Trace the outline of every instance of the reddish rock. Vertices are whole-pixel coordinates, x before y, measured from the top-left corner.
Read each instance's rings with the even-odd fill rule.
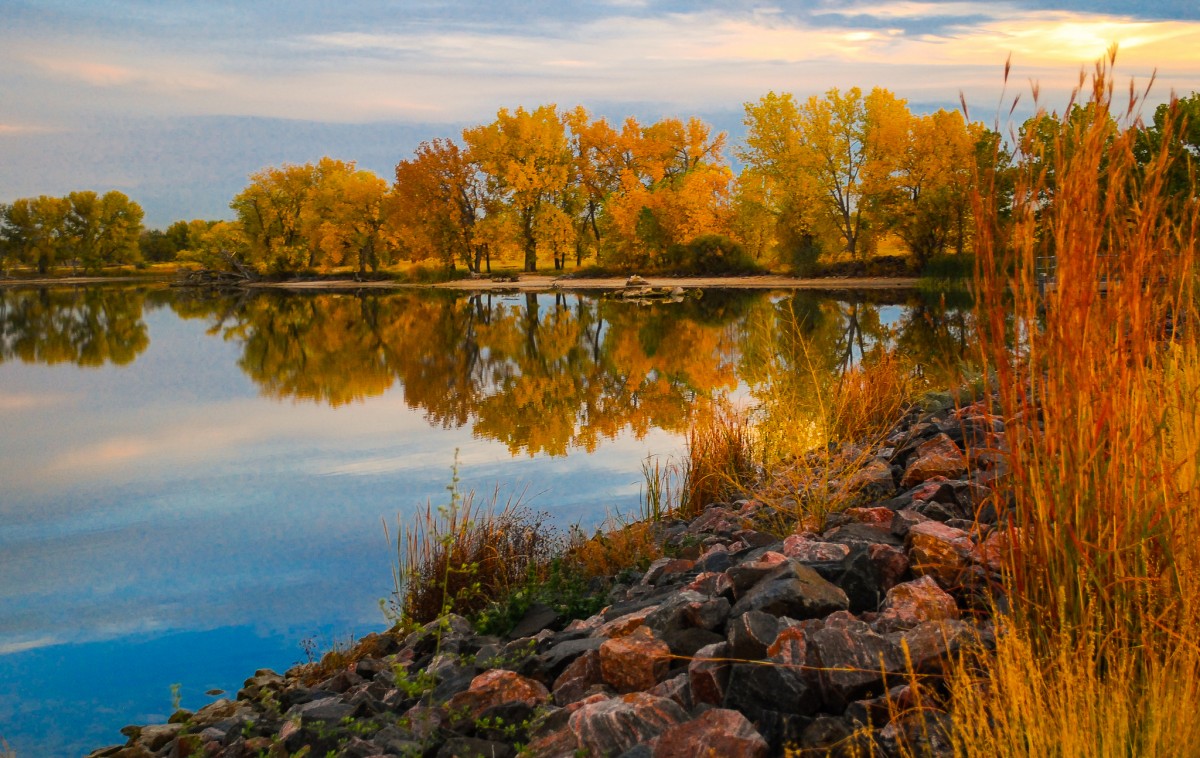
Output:
[[[652,605],[624,615],[602,624],[597,631],[597,635],[610,638],[617,638],[626,636],[644,624],[646,618],[657,609],[659,605]]]
[[[950,479],[960,478],[967,473],[967,460],[961,449],[945,434],[941,433],[920,445],[911,457],[900,484],[901,488],[908,488],[936,476],[944,476]]]
[[[799,669],[806,665],[808,656],[807,628],[803,625],[782,628],[767,650],[767,655],[770,660],[778,664]]]
[[[745,562],[732,567],[726,572],[733,584],[734,596],[739,598],[764,578],[788,560],[787,556],[773,551],[768,551],[757,560]]]
[[[732,581],[722,572],[705,572],[700,574],[690,583],[685,585],[683,589],[698,592],[705,595],[714,596],[721,595],[727,592],[732,592]]]
[[[783,553],[786,557],[798,560],[805,563],[839,562],[849,554],[849,547],[843,544],[818,541],[806,535],[792,534],[785,538],[783,545]]]
[[[651,689],[670,668],[671,654],[668,644],[654,637],[649,627],[640,626],[626,636],[607,640],[600,648],[600,663],[602,679],[619,692],[635,692]]]
[[[702,647],[688,664],[688,679],[692,698],[695,703],[706,703],[719,706],[723,701],[729,676],[728,643],[721,642]]]
[[[941,674],[945,663],[949,656],[957,652],[960,648],[977,640],[978,631],[965,622],[954,620],[924,622],[911,629],[899,634],[889,636],[907,648],[913,671],[924,674]]]
[[[589,704],[572,713],[568,722],[569,731],[576,737],[576,749],[588,756],[618,755],[639,744],[650,741],[668,728],[687,721],[687,714],[675,701],[641,692],[636,692],[620,697]]]
[[[966,532],[936,521],[927,521],[915,525],[910,528],[906,537],[912,569],[917,576],[932,576],[945,587],[956,586],[962,572],[968,568],[975,553],[974,544]]]
[[[478,718],[486,709],[502,704],[519,702],[534,707],[550,702],[550,692],[541,683],[508,670],[495,669],[483,673],[475,677],[467,690],[456,694],[447,702],[447,709],[451,712],[466,712],[473,718]]]
[[[983,566],[995,572],[1000,572],[1011,556],[1019,534],[1019,530],[1007,528],[997,528],[990,532],[978,548],[975,559]]]
[[[653,758],[695,758],[701,756],[719,756],[723,758],[765,758],[769,751],[769,745],[745,717],[738,711],[717,708],[708,710],[692,721],[667,728],[653,743]]]
[[[780,625],[778,617],[758,611],[750,611],[728,620],[726,634],[730,646],[729,653],[730,657],[743,660],[751,660],[760,659],[766,656],[768,648],[778,635]]]
[[[686,710],[690,710],[694,704],[691,693],[688,674],[684,672],[661,682],[647,692],[652,695],[669,699],[677,703]]]
[[[924,576],[917,580],[897,585],[888,591],[879,615],[872,625],[875,630],[882,633],[909,630],[924,622],[949,620],[959,618],[959,611],[953,598],[943,590],[931,576]]]
[[[892,509],[885,507],[857,507],[846,509],[843,513],[852,521],[880,526],[890,530],[894,514]]]
[[[571,662],[555,681],[552,690],[555,702],[562,707],[586,696],[591,687],[603,681],[600,666],[600,656],[598,651],[592,650],[580,655]]]
[[[843,590],[827,581],[811,568],[797,561],[790,561],[779,566],[745,593],[731,609],[731,616],[736,616],[751,610],[756,610],[797,619],[818,618],[834,611],[849,608],[849,600]]]

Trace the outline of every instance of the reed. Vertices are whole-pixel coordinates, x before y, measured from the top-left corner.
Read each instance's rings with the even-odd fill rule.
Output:
[[[1200,353],[1195,342],[1198,214],[1195,199],[1172,196],[1165,183],[1170,157],[1165,149],[1143,161],[1136,159],[1137,129],[1115,129],[1110,113],[1134,125],[1143,96],[1130,89],[1128,103],[1114,100],[1112,52],[1081,85],[1064,115],[1019,143],[1012,220],[1002,218],[986,192],[977,197],[977,311],[984,365],[997,379],[999,411],[1006,419],[1012,473],[1001,494],[1013,504],[1008,527],[1015,546],[1006,563],[997,648],[960,661],[950,683],[957,755],[1141,756],[1200,755],[1200,739],[1192,706],[1200,689],[1200,603],[1200,492],[1196,487],[1200,453]],[[1054,259],[1056,275],[1051,287],[1038,279],[1045,260]]]
[[[756,464],[759,459],[754,431],[747,413],[719,403],[710,413],[706,413],[689,429],[687,441],[687,461],[684,467],[684,482],[680,498],[679,512],[682,518],[693,518],[710,505],[742,493],[753,484],[758,468]]]
[[[535,513],[523,504],[520,497],[510,497],[501,503],[498,489],[485,501],[478,502],[474,492],[458,493],[455,478],[449,504],[437,507],[428,502],[407,524],[398,524],[396,542],[398,561],[393,567],[393,613],[400,621],[424,624],[450,612],[466,616],[477,614],[497,599],[513,593],[519,587],[545,579],[554,558],[563,551],[563,540],[545,522],[545,514]]]

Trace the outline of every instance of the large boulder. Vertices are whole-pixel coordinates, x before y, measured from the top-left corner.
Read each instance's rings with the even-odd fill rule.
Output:
[[[620,697],[587,704],[571,714],[568,724],[570,732],[575,736],[578,750],[585,755],[619,755],[639,744],[648,742],[670,727],[688,721],[687,713],[673,700],[640,692],[636,692]]]
[[[737,616],[752,610],[762,611],[777,616],[787,616],[795,619],[818,618],[838,610],[846,610],[849,606],[849,600],[842,590],[822,577],[813,569],[797,561],[787,560],[756,584],[735,603],[730,612],[730,616]]]
[[[626,693],[647,690],[654,686],[669,670],[672,656],[669,645],[655,637],[648,627],[640,626],[627,636],[605,641],[599,649],[601,674],[604,681],[618,691]]]
[[[967,458],[957,444],[943,432],[918,446],[916,450],[910,458],[900,482],[901,488],[908,488],[937,476],[943,476],[949,479],[958,479],[967,473]]]

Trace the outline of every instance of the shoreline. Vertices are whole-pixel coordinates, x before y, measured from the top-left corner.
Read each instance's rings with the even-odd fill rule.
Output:
[[[535,292],[559,290],[620,290],[632,286],[623,277],[573,278],[543,274],[520,275],[516,281],[506,281],[484,278],[432,283],[404,282],[392,280],[358,281],[351,278],[319,280],[269,281],[246,282],[235,286],[251,289],[277,289],[293,291],[320,290],[361,290],[437,289],[468,291],[506,291]],[[702,276],[677,277],[667,276],[646,276],[638,287],[698,289],[711,288],[738,289],[791,289],[836,290],[856,289],[901,290],[916,288],[920,280],[916,277],[861,277],[800,278],[781,275],[757,275],[736,277]],[[172,284],[178,280],[175,276],[144,275],[140,276],[105,276],[23,279],[0,279],[0,288],[43,287],[132,283],[157,283]]]

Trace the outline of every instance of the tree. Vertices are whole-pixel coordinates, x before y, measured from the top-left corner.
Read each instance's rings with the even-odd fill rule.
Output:
[[[909,113],[904,102],[885,89],[875,88],[865,96],[857,86],[844,93],[834,87],[822,98],[814,96],[799,106],[791,95],[770,93],[758,102],[746,104],[748,136],[741,155],[751,169],[772,180],[782,192],[777,207],[805,208],[805,225],[815,229],[824,224],[838,235],[843,250],[854,258],[864,253],[864,239],[871,229],[872,198],[885,189],[896,158],[905,143]]]
[[[1170,102],[1159,105],[1155,110],[1152,125],[1145,128],[1136,146],[1139,163],[1145,166],[1156,156],[1165,154],[1170,164],[1167,170],[1168,187],[1171,195],[1182,199],[1195,197],[1198,193],[1197,173],[1200,169],[1200,93],[1194,92],[1187,97],[1175,98]]]
[[[303,227],[302,212],[317,180],[315,168],[312,164],[296,165],[286,164],[279,168],[269,167],[252,174],[248,186],[235,196],[230,207],[236,214],[248,244],[248,262],[276,271],[288,271],[314,265],[316,250],[306,243]]]
[[[92,191],[73,192],[68,195],[69,208],[64,220],[64,252],[73,262],[90,271],[98,270],[101,266],[111,264],[135,263],[142,259],[138,243],[142,229],[143,212],[140,206],[119,191],[110,191],[101,196]]]
[[[417,149],[412,159],[402,161],[396,166],[393,192],[400,235],[412,258],[439,258],[452,268],[457,257],[470,271],[479,272],[486,247],[476,237],[476,225],[484,215],[487,199],[485,184],[477,166],[466,151],[449,139],[436,139],[431,142],[423,142]]]
[[[309,259],[327,269],[332,266],[355,265],[361,277],[367,270],[378,271],[381,262],[389,262],[396,238],[393,197],[385,180],[368,171],[356,169],[353,163],[344,163],[325,158],[318,164],[316,184],[302,211],[308,245],[319,252]]]
[[[918,265],[924,265],[932,256],[945,253],[951,244],[959,254],[964,250],[970,211],[970,199],[975,185],[977,145],[983,137],[983,126],[966,123],[960,112],[940,110],[934,113],[909,119],[907,144],[901,149],[890,179],[890,190],[880,193],[876,200],[879,212],[890,228],[905,242]]]
[[[36,198],[21,198],[6,207],[4,216],[0,223],[0,235],[11,257],[17,262],[36,266],[39,273],[45,274],[56,261],[61,253],[66,232],[66,219],[71,203],[65,198],[59,198],[42,195]]]
[[[530,112],[519,107],[514,113],[502,108],[492,124],[464,130],[463,138],[481,171],[486,175],[489,191],[511,208],[516,217],[520,230],[525,272],[536,272],[538,244],[537,222],[544,205],[559,205],[569,185],[572,158],[564,127],[553,105],[544,105]]]

